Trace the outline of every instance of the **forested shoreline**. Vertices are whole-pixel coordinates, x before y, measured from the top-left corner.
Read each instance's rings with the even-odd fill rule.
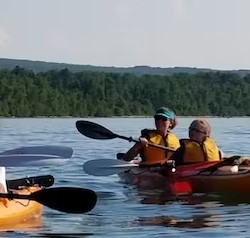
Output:
[[[114,73],[94,72],[86,71],[74,73],[67,69],[38,73],[18,67],[12,70],[0,70],[0,116],[5,117],[25,117],[54,116],[61,117],[65,116],[80,117],[85,117],[89,116],[98,117],[123,116],[152,116],[156,108],[163,106],[167,106],[175,110],[178,116],[250,116],[250,74],[243,77],[233,73],[223,72],[212,72],[192,74],[174,74],[170,76],[150,75],[137,75],[125,73]]]

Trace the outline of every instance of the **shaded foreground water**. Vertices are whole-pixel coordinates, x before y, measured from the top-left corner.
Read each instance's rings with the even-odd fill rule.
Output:
[[[220,237],[250,237],[249,229],[250,217],[250,200],[246,195],[234,198],[227,196],[222,197],[217,195],[199,194],[183,197],[171,197],[163,191],[155,190],[139,189],[130,185],[120,183],[117,175],[106,177],[96,177],[85,174],[82,169],[83,163],[88,160],[104,158],[115,159],[115,153],[124,152],[133,144],[120,139],[106,140],[95,140],[84,137],[75,129],[75,122],[80,118],[55,119],[40,118],[42,119],[0,119],[1,151],[22,146],[43,145],[60,145],[71,146],[74,150],[73,157],[65,165],[56,167],[28,168],[7,168],[7,179],[39,175],[50,174],[54,176],[55,180],[54,186],[74,186],[92,189],[97,192],[98,200],[96,207],[90,212],[85,214],[65,214],[45,207],[42,218],[27,222],[14,231],[1,232],[0,237],[130,237],[184,237],[209,237],[213,236]],[[229,155],[250,155],[250,118],[207,118],[213,129],[212,134],[223,151]],[[88,118],[87,120],[94,121],[119,134],[138,138],[140,129],[153,127],[153,120],[149,118]],[[175,133],[181,138],[186,137],[188,125],[194,118],[180,118]]]

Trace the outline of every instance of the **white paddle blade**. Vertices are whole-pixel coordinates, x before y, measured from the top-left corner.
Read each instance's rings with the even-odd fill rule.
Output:
[[[12,155],[0,155],[0,166],[5,167],[15,167],[44,166],[48,166],[52,165],[57,166],[60,164],[62,164],[69,160],[68,158],[64,158],[52,155],[48,155],[28,154],[14,154]]]
[[[69,147],[61,146],[31,146],[27,147],[22,147],[10,150],[5,151],[1,153],[0,154],[1,155],[21,154],[32,154],[49,155],[53,155],[65,158],[71,158],[71,157],[73,153],[73,149]]]
[[[84,172],[90,175],[99,176],[107,176],[120,173],[131,169],[137,167],[139,167],[138,164],[134,164],[120,160],[110,159],[98,159],[96,160],[90,160],[86,162],[83,164],[83,168]]]

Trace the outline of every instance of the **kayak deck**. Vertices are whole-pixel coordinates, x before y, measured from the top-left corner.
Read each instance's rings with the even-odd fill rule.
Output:
[[[187,180],[192,186],[193,190],[197,192],[204,193],[212,192],[225,193],[250,193],[250,167],[239,167],[239,171],[235,173],[229,171],[227,172],[217,170],[216,172],[211,175],[206,174],[206,173],[188,177]]]
[[[1,200],[0,203],[0,230],[11,229],[15,229],[15,225],[20,227],[20,224],[28,220],[32,220],[36,223],[37,219],[41,217],[43,209],[43,205],[40,204],[34,201],[19,199],[15,199],[11,200],[7,200],[7,202],[5,205]],[[11,190],[11,192],[21,194],[29,194],[33,192],[37,191],[41,189],[40,187],[30,187],[28,188],[24,188],[20,190]]]

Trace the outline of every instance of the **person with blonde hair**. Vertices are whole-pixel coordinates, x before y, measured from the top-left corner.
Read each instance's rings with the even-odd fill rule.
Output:
[[[176,166],[209,161],[220,161],[223,157],[223,153],[218,147],[215,141],[211,137],[211,127],[209,123],[204,119],[197,119],[192,122],[189,127],[189,139],[180,139],[180,146],[176,152],[171,156],[170,160],[174,160]]]
[[[155,124],[156,129],[143,129],[141,132],[140,142],[135,144],[123,157],[123,160],[128,161],[133,160],[139,153],[143,163],[151,164],[158,164],[165,163],[169,159],[172,154],[180,145],[179,140],[175,134],[170,131],[174,129],[177,124],[176,114],[171,109],[164,107],[160,107],[156,112],[154,116]],[[156,145],[159,145],[170,148],[172,150],[166,150],[147,145],[148,143],[152,143]]]

